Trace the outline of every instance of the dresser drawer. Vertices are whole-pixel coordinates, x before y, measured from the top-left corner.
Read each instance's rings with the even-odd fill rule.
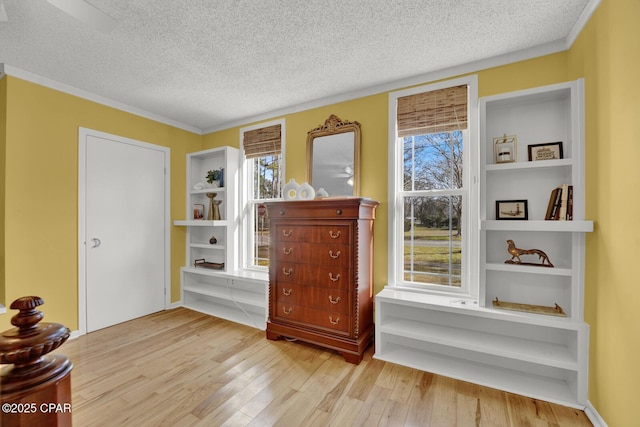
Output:
[[[292,219],[296,218],[313,219],[361,219],[365,216],[369,218],[373,219],[373,211],[366,209],[361,209],[361,204],[357,199],[329,200],[321,200],[294,202],[273,202],[266,204],[269,211],[269,217],[273,219]],[[369,211],[369,215],[362,215]]]
[[[287,305],[303,305],[302,302],[304,298],[304,286],[300,284],[296,283],[278,283],[271,288],[275,293],[274,300],[280,303]]]
[[[278,265],[290,262],[318,265],[341,266],[347,266],[352,264],[351,254],[353,248],[349,245],[308,243],[290,242],[284,242],[276,246],[273,254]]]
[[[323,266],[295,263],[282,263],[277,267],[276,274],[276,283],[290,283],[334,289],[350,290],[352,282],[352,275],[351,266]]]
[[[348,224],[328,224],[311,226],[308,224],[299,224],[293,223],[280,225],[275,227],[273,237],[277,242],[295,242],[326,243],[350,244],[351,240],[352,227]]]
[[[275,297],[277,302],[285,305],[294,305],[330,312],[336,312],[344,314],[348,314],[350,305],[349,292],[337,289],[329,289],[310,286],[305,286],[298,284],[292,284],[280,283],[275,286],[276,293]]]
[[[335,289],[330,289],[314,287],[305,287],[302,305],[306,307],[328,312],[335,312],[343,314],[349,314],[350,302],[348,292]]]
[[[272,321],[293,324],[306,328],[329,331],[346,336],[350,334],[351,330],[350,325],[351,321],[351,317],[342,313],[327,311],[291,304],[281,302],[277,302],[275,312]]]

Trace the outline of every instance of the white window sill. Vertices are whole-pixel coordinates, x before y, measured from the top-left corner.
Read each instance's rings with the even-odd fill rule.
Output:
[[[400,300],[413,301],[424,304],[440,306],[473,307],[478,307],[477,299],[466,294],[446,293],[437,293],[432,291],[409,287],[387,285],[380,294],[384,294]]]

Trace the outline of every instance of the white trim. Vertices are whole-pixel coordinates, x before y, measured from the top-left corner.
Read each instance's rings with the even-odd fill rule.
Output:
[[[402,158],[401,147],[397,144],[396,111],[397,98],[406,96],[466,84],[468,88],[468,112],[469,124],[466,133],[465,149],[470,154],[463,157],[464,169],[472,174],[465,174],[463,203],[467,204],[465,220],[462,228],[468,230],[468,237],[464,239],[463,245],[462,286],[458,289],[436,285],[426,285],[422,288],[415,289],[429,293],[476,297],[478,293],[477,284],[472,283],[471,277],[478,277],[478,245],[479,241],[478,232],[478,221],[479,215],[477,199],[478,184],[477,175],[473,175],[479,173],[478,146],[479,139],[477,118],[478,114],[478,79],[476,74],[400,90],[388,94],[388,196],[389,201],[388,212],[388,254],[388,273],[387,280],[388,286],[401,286],[406,289],[407,287],[400,279],[401,273],[398,269],[403,263],[403,256],[395,236],[403,231],[404,225],[402,207],[397,201],[399,195],[403,192],[401,188],[402,178],[397,159]],[[469,163],[475,159],[475,164]]]
[[[254,230],[252,225],[245,227],[242,225],[247,223],[250,213],[247,208],[247,203],[250,196],[249,194],[248,183],[253,180],[252,171],[247,168],[247,160],[244,153],[243,139],[244,133],[249,131],[280,124],[281,128],[281,157],[280,172],[281,186],[283,187],[286,181],[286,170],[285,166],[286,152],[286,118],[281,118],[273,120],[259,123],[239,129],[240,165],[240,192],[240,211],[238,217],[238,229],[241,230],[242,236],[240,236],[239,250],[237,256],[244,262],[238,267],[242,270],[251,271],[259,273],[266,273],[259,267],[253,268],[247,265],[247,261],[250,259],[248,242],[254,239],[248,239],[247,232]]]
[[[566,38],[566,45],[568,50],[571,47],[583,29],[586,25],[593,14],[600,4],[601,0],[590,0],[583,10],[575,24]]]
[[[181,299],[175,302],[171,302],[167,305],[166,309],[169,310],[181,307],[185,307],[183,299],[181,297]],[[182,295],[182,292],[181,293]]]
[[[588,418],[590,420],[594,427],[608,427],[607,423],[604,420],[597,411],[590,401],[588,401],[584,411]]]
[[[171,205],[170,196],[171,192],[170,161],[171,154],[170,148],[128,138],[82,127],[79,127],[78,136],[78,334],[85,335],[87,331],[86,316],[87,318],[86,297],[86,256],[84,248],[86,244],[86,213],[85,209],[86,201],[86,141],[88,136],[94,136],[100,138],[112,140],[136,146],[164,152],[165,168],[165,200],[164,213],[165,219],[164,223],[165,245],[164,251],[165,257],[164,285],[165,301],[165,310],[172,305],[171,300],[171,226],[170,221]]]
[[[2,64],[4,73],[8,75],[65,93],[126,112],[161,123],[185,130],[202,136],[202,131],[196,127],[190,126],[169,118],[145,111],[139,108],[130,106],[126,104],[67,85],[6,64]]]

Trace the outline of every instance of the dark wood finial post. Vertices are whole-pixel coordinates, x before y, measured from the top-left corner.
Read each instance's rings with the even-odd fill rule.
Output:
[[[45,315],[35,308],[44,303],[41,298],[33,296],[16,299],[9,308],[19,310],[19,313],[13,316],[11,322],[15,327],[2,333],[0,337],[0,379],[0,425],[7,427],[32,426],[65,427],[72,426],[70,374],[73,366],[65,355],[47,355],[65,342],[70,337],[70,329],[55,323],[39,323]]]

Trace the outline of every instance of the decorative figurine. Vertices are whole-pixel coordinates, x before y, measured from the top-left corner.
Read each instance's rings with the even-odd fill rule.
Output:
[[[218,193],[206,193],[206,196],[210,199],[209,208],[207,216],[207,220],[220,220],[221,218],[219,207],[221,200],[214,200]]]
[[[494,145],[495,163],[504,163],[515,162],[517,158],[516,156],[517,148],[517,136],[513,135],[508,136],[505,133],[503,137],[494,138]]]
[[[553,267],[553,265],[550,261],[546,253],[538,249],[521,249],[516,247],[514,241],[510,239],[506,241],[508,245],[508,253],[512,255],[511,259],[504,261],[508,264],[533,265],[538,266]],[[532,263],[522,262],[520,258],[521,255],[538,255],[541,260],[541,263]]]

